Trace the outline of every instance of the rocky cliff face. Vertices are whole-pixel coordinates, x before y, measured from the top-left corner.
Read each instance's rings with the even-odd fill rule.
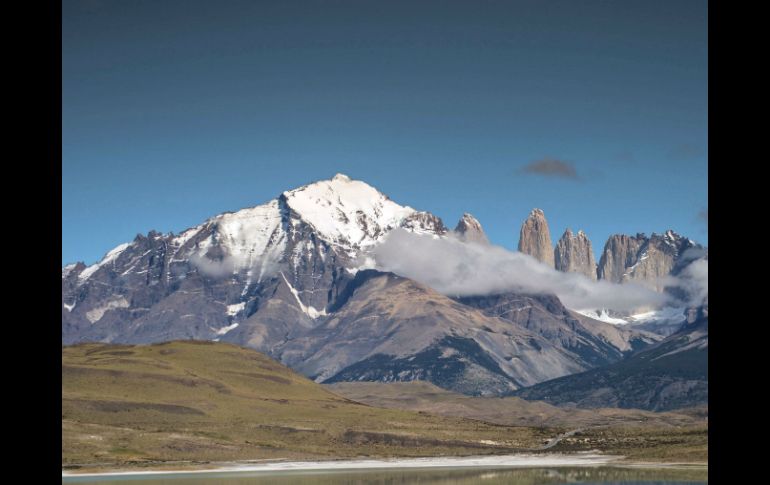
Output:
[[[528,217],[522,225],[520,232],[520,237],[518,247],[518,251],[532,256],[551,267],[554,267],[554,251],[547,222],[542,210],[537,208],[532,210]]]
[[[661,292],[665,286],[662,278],[672,273],[686,250],[692,248],[701,248],[696,243],[669,230],[661,236],[654,233],[649,238],[642,234],[638,234],[634,237],[623,235],[614,235],[609,238],[603,250],[598,269],[598,275],[600,279],[605,279],[616,283],[637,282]]]
[[[479,221],[475,217],[468,213],[464,213],[454,230],[457,235],[462,239],[470,242],[474,242],[488,245],[489,241]]]
[[[639,234],[632,236],[619,234],[610,236],[604,247],[598,267],[598,278],[617,283],[621,283],[627,268],[632,267],[638,259],[640,250],[646,240],[644,234]]]
[[[597,280],[597,268],[591,243],[585,233],[580,229],[576,235],[568,228],[558,242],[554,251],[554,258],[555,268],[560,271],[581,273],[594,280]]]

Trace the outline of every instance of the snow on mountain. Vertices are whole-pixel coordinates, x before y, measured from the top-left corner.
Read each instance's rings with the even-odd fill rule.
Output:
[[[372,247],[392,229],[403,226],[408,230],[440,234],[446,231],[439,218],[425,212],[417,212],[412,207],[398,205],[372,186],[338,173],[332,179],[315,182],[283,193],[281,197],[260,205],[214,216],[202,224],[188,229],[177,235],[157,235],[156,238],[167,238],[171,256],[169,263],[185,262],[191,259],[206,262],[205,258],[214,247],[220,267],[235,274],[248,269],[249,281],[260,282],[267,269],[283,260],[286,255],[289,240],[303,223],[310,225],[317,237],[353,258],[362,250]],[[101,268],[112,262],[133,243],[123,243],[107,253],[101,261],[86,268],[78,275],[81,283],[89,278]],[[303,251],[310,252],[312,247],[301,241],[292,245],[293,259],[297,260]],[[62,279],[66,278],[76,265],[68,265],[62,268]],[[322,249],[320,257],[326,256]]]
[[[326,315],[326,310],[324,309],[320,311],[312,306],[306,305],[301,300],[299,293],[296,288],[291,285],[285,275],[281,272],[282,277],[284,282],[294,297],[298,306],[301,311],[313,319]]]
[[[317,182],[283,193],[288,206],[297,213],[303,221],[313,226],[319,237],[332,244],[349,249],[362,249],[376,244],[390,230],[398,226],[408,216],[416,211],[410,207],[398,205],[376,189],[361,181],[353,180],[342,174],[337,174],[330,180]]]
[[[171,244],[176,247],[180,247],[184,246],[187,242],[200,232],[204,225],[200,225],[184,231],[179,235],[171,239]]]
[[[668,306],[657,310],[650,311],[632,315],[627,318],[630,323],[643,323],[655,321],[662,321],[680,323],[685,319],[685,307],[672,307]]]
[[[605,308],[600,310],[574,310],[578,313],[584,316],[597,320],[608,323],[619,325],[625,325],[629,323],[628,320],[611,316]]]
[[[238,314],[240,312],[244,310],[245,306],[245,302],[240,302],[240,303],[229,305],[227,307],[226,313],[230,316],[234,316]]]
[[[596,320],[617,325],[640,325],[647,329],[651,330],[657,327],[668,327],[675,328],[682,324],[686,318],[686,307],[677,307],[668,306],[658,309],[652,310],[630,315],[625,315],[605,309],[595,310],[574,310],[580,314]]]
[[[130,243],[123,243],[111,250],[103,257],[101,261],[85,268],[78,276],[81,282],[86,280],[99,269],[113,261],[124,251],[130,246]]]
[[[216,334],[222,336],[220,335],[224,335],[238,327],[240,325],[237,323],[232,323],[234,324],[216,330]]]
[[[65,265],[62,269],[62,279],[66,278],[75,268],[77,266],[76,262],[71,264]]]
[[[283,256],[286,246],[287,235],[282,223],[283,219],[278,199],[274,199],[262,205],[216,216],[208,221],[214,228],[209,237],[198,243],[197,257],[204,257],[212,246],[218,246],[228,257],[234,274],[245,268],[249,270],[249,282],[253,277],[252,273],[258,268],[257,281],[261,280],[269,265],[278,263]],[[194,228],[183,233],[184,238],[191,239],[199,232]]]

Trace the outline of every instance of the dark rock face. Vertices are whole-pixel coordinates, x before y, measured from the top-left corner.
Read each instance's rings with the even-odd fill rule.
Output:
[[[516,391],[514,395],[531,400],[544,400],[553,404],[593,408],[604,407],[636,408],[661,411],[708,404],[708,320],[706,316],[682,327],[680,331],[654,345],[642,350],[628,358],[614,364],[593,369],[585,372],[548,381]]]
[[[475,217],[468,213],[464,213],[454,230],[457,235],[463,240],[483,244],[488,244],[489,241],[479,221]]]
[[[593,280],[597,280],[597,268],[591,243],[585,234],[581,229],[575,236],[569,228],[568,228],[558,242],[554,251],[554,256],[555,268],[560,271],[567,272],[574,272],[583,274]]]
[[[518,248],[520,252],[527,254],[548,265],[554,268],[554,251],[547,222],[544,215],[543,211],[539,209],[533,209],[521,227]]]

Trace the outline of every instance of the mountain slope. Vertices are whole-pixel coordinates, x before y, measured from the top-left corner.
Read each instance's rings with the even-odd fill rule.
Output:
[[[636,331],[592,319],[567,309],[555,295],[529,295],[509,293],[483,296],[465,297],[455,298],[460,303],[481,310],[485,315],[504,319],[543,337],[551,343],[578,356],[585,366],[590,367],[605,365],[619,360],[629,353],[657,341],[661,338],[650,333]]]
[[[106,466],[129,462],[134,463],[191,460],[201,461],[270,458],[385,456],[410,456],[430,454],[483,454],[508,448],[535,446],[547,435],[536,429],[500,427],[463,419],[376,408],[359,404],[336,395],[258,352],[222,343],[179,341],[145,346],[86,344],[62,348],[62,465],[86,463]]]
[[[587,407],[607,407],[638,408],[659,411],[708,404],[708,316],[684,326],[681,330],[658,343],[614,364],[590,370],[585,372],[548,381],[515,392],[514,395],[531,400],[543,400],[553,404]]]
[[[486,316],[481,312],[457,302],[411,280],[392,274],[368,270],[359,272],[343,294],[344,304],[329,318],[300,337],[287,342],[280,350],[280,359],[305,374],[313,376],[320,382],[336,382],[352,380],[392,381],[428,380],[440,386],[471,394],[497,394],[546,379],[551,375],[565,375],[590,367],[577,356],[565,351],[538,335],[502,319]]]
[[[516,320],[488,314],[465,303],[466,299],[455,301],[407,278],[371,270],[359,271],[340,295],[337,305],[326,319],[300,336],[290,339],[276,351],[277,358],[319,382],[366,381],[401,381],[426,380],[445,388],[472,395],[496,395],[558,376],[566,375],[621,359],[625,352],[654,342],[656,338],[585,318],[577,319],[564,308],[556,297],[550,296],[550,310],[543,308],[530,319],[531,329]],[[566,327],[581,338],[571,343],[561,335]],[[560,321],[551,313],[557,309],[570,317]],[[562,328],[549,333],[545,329],[554,320]]]

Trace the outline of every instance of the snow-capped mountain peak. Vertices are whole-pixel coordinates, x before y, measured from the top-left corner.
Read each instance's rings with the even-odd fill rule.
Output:
[[[266,269],[288,260],[296,261],[300,253],[308,253],[312,244],[308,238],[307,227],[312,232],[314,240],[322,241],[337,249],[349,259],[357,257],[359,251],[367,250],[382,240],[390,230],[401,227],[411,231],[440,235],[447,232],[440,219],[428,213],[395,203],[390,198],[366,183],[338,173],[333,178],[319,181],[282,193],[279,197],[260,205],[213,216],[201,224],[183,231],[179,235],[151,233],[146,237],[139,235],[133,242],[122,244],[106,254],[102,260],[78,272],[79,285],[103,268],[110,267],[124,252],[129,253],[130,263],[122,276],[141,271],[139,261],[149,255],[148,248],[134,254],[146,245],[162,247],[163,272],[166,280],[171,279],[176,265],[188,262],[213,274],[236,274],[248,269],[247,284],[260,281]],[[62,268],[62,279],[77,271],[73,265]],[[319,248],[321,258],[326,250]]]
[[[390,230],[399,226],[404,219],[416,211],[412,207],[398,205],[373,187],[361,181],[354,180],[343,174],[337,174],[330,180],[319,181],[296,189],[284,192],[282,196],[288,207],[292,210],[305,222],[313,226],[319,237],[334,245],[360,249],[375,244]]]

